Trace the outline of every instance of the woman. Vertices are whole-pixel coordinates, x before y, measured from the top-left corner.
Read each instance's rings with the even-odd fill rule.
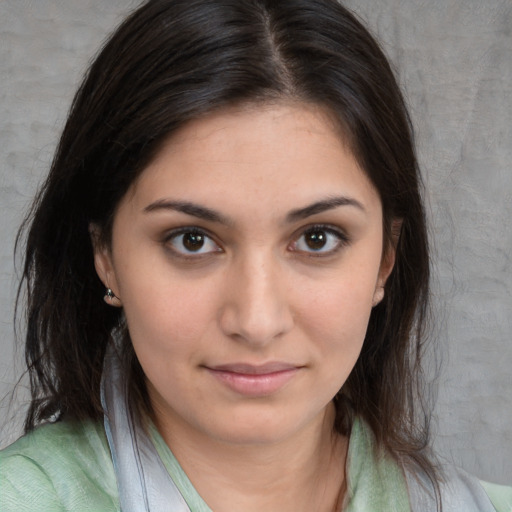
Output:
[[[422,401],[421,363],[428,298],[428,250],[418,171],[407,112],[389,65],[374,40],[353,16],[333,0],[224,0],[155,0],[145,3],[122,24],[94,62],[75,99],[49,177],[36,201],[28,233],[24,274],[28,292],[27,360],[34,394],[26,423],[27,435],[2,453],[1,510],[321,510],[501,510],[510,490],[480,484],[457,470],[437,468],[428,451],[428,414]]]

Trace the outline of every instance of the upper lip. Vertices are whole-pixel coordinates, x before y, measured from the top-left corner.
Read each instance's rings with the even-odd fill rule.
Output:
[[[215,371],[220,371],[236,373],[248,375],[262,375],[285,371],[294,370],[300,368],[300,366],[290,363],[276,361],[262,364],[236,363],[232,363],[210,366],[208,368]]]

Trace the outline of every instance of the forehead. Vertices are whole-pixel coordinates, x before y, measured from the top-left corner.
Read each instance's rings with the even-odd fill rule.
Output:
[[[168,139],[154,159],[143,172],[128,195],[141,209],[147,203],[168,197],[179,200],[192,200],[199,203],[227,209],[239,207],[256,213],[260,207],[274,210],[289,209],[332,195],[351,195],[371,208],[381,209],[378,194],[364,172],[360,168],[341,132],[325,111],[313,105],[293,104],[255,105],[243,108],[231,108],[188,123]]]
[[[224,109],[188,123],[170,137],[150,167],[174,153],[179,153],[190,158],[194,152],[196,159],[207,158],[214,162],[218,157],[221,161],[231,154],[240,162],[254,162],[256,153],[259,159],[278,163],[282,159],[290,159],[294,156],[291,150],[302,142],[308,141],[307,146],[302,147],[303,152],[302,157],[321,146],[323,151],[348,149],[343,134],[327,111],[315,105],[296,103],[280,103],[276,104],[250,104]],[[199,145],[203,150],[199,153],[195,153]]]

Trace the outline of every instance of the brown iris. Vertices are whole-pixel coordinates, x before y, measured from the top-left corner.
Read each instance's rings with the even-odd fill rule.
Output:
[[[326,245],[327,241],[327,235],[325,231],[321,230],[313,230],[305,233],[304,236],[305,242],[308,247],[313,250],[320,250]]]
[[[185,233],[183,236],[183,245],[187,250],[192,252],[200,250],[204,244],[204,236],[200,233],[196,233],[190,232],[192,233]]]

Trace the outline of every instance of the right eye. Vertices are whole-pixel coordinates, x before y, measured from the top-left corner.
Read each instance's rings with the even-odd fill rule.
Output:
[[[222,250],[214,241],[214,240],[203,231],[196,228],[186,228],[170,233],[166,239],[166,245],[170,247],[176,254],[188,257],[199,256],[212,253],[221,252]]]

